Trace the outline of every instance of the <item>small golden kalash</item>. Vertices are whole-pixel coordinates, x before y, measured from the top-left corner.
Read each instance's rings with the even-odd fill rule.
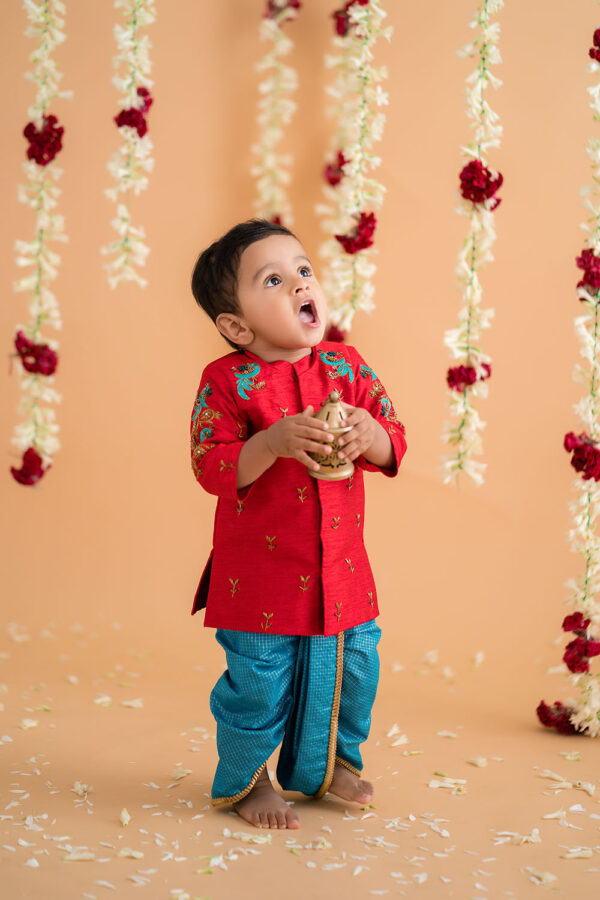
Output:
[[[339,458],[338,453],[340,449],[338,441],[339,437],[351,430],[351,426],[347,424],[347,410],[352,408],[342,402],[338,391],[333,391],[318,412],[314,417],[327,423],[329,432],[334,436],[331,445],[331,450],[329,454],[323,454],[311,452],[307,454],[320,465],[319,471],[308,470],[310,475],[315,478],[325,480],[345,480],[354,473],[354,465],[352,461]]]

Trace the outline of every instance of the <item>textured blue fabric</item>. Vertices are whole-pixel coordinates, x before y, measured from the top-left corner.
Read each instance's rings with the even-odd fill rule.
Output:
[[[283,788],[314,795],[321,787],[326,773],[337,658],[337,636],[286,636],[218,629],[215,636],[225,650],[228,668],[218,680],[211,694],[210,706],[217,723],[217,744],[219,759],[212,790],[213,799],[234,797],[245,789],[257,771],[282,742],[276,776]],[[344,658],[336,754],[356,768],[363,768],[358,746],[368,735],[379,670],[377,646],[381,631],[374,620],[344,631]]]

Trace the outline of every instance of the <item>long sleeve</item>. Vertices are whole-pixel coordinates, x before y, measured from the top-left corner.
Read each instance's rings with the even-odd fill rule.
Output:
[[[211,364],[204,371],[197,394],[191,418],[191,453],[192,469],[197,480],[206,491],[217,496],[234,500],[247,495],[248,487],[239,492],[236,485],[238,458],[247,436],[247,428],[233,395],[231,381],[223,370]]]
[[[358,352],[352,348],[356,357],[357,380],[355,405],[360,406],[368,411],[385,429],[391,440],[394,456],[394,465],[390,468],[385,468],[375,465],[361,456],[356,459],[354,464],[367,471],[381,472],[386,475],[392,477],[397,474],[398,468],[407,448],[404,426],[397,416],[391,401],[382,383],[377,377],[375,373],[364,361]]]

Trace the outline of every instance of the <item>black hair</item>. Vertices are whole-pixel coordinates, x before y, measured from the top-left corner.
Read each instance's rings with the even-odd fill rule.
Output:
[[[192,293],[196,301],[215,323],[219,314],[227,312],[237,314],[241,313],[237,297],[237,281],[240,259],[243,252],[249,245],[272,235],[282,234],[296,237],[293,233],[283,225],[257,218],[246,221],[235,226],[201,253],[194,267],[191,282]],[[237,345],[225,338],[234,349],[238,349]]]

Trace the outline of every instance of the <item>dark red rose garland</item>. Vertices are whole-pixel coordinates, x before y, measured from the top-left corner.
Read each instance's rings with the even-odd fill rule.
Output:
[[[442,438],[449,451],[441,457],[444,483],[456,480],[462,471],[478,485],[482,483],[485,465],[474,458],[482,453],[480,433],[484,425],[473,402],[477,398],[487,396],[487,382],[492,373],[490,356],[481,350],[481,332],[490,325],[494,310],[481,310],[482,289],[478,273],[484,263],[492,259],[490,249],[496,238],[493,214],[501,202],[497,194],[503,183],[503,176],[489,168],[485,161],[488,149],[499,147],[502,129],[485,98],[487,86],[499,87],[501,83],[491,72],[491,65],[502,61],[498,49],[499,25],[490,21],[492,15],[503,7],[502,0],[482,0],[471,22],[471,27],[478,30],[478,36],[458,54],[477,59],[477,67],[467,80],[466,96],[468,117],[473,121],[475,132],[473,140],[464,150],[468,159],[459,174],[459,190],[463,201],[457,212],[469,218],[469,232],[459,253],[457,271],[463,292],[463,305],[459,315],[459,327],[446,331],[444,340],[452,359],[461,361],[446,371],[449,410],[454,422],[445,424]]]
[[[600,693],[599,676],[591,673],[589,661],[600,654],[600,541],[595,524],[600,514],[600,398],[599,394],[600,378],[600,224],[600,140],[591,137],[587,150],[592,163],[593,187],[587,192],[586,205],[591,214],[583,226],[588,235],[586,245],[576,259],[576,265],[582,274],[577,284],[577,296],[581,304],[581,314],[575,317],[575,329],[581,346],[580,355],[583,361],[575,366],[574,379],[587,388],[587,394],[573,407],[584,429],[579,433],[569,432],[564,436],[564,448],[571,456],[570,462],[577,475],[574,483],[576,497],[570,504],[574,524],[569,534],[571,549],[584,559],[584,572],[567,582],[571,592],[567,601],[573,610],[563,621],[562,627],[571,637],[564,650],[563,661],[570,673],[570,679],[579,696],[565,704],[558,702],[548,706],[542,699],[537,709],[538,717],[543,724],[565,734],[577,733],[595,737],[600,735]],[[600,28],[594,32],[588,71],[600,73]],[[588,89],[595,122],[600,120],[600,81],[593,87]]]
[[[330,324],[326,337],[330,340],[343,340],[357,310],[370,311],[374,308],[372,279],[376,269],[373,259],[377,220],[374,210],[381,206],[385,189],[370,174],[381,161],[373,153],[373,144],[382,139],[385,116],[382,109],[388,102],[387,94],[382,89],[381,83],[387,76],[386,69],[372,65],[374,44],[379,37],[391,38],[392,28],[382,26],[386,15],[379,0],[351,0],[333,13],[335,38],[333,45],[341,51],[336,57],[326,57],[326,64],[337,69],[336,82],[328,91],[336,100],[335,110],[337,125],[331,148],[331,155],[324,168],[326,205],[319,206],[317,212],[323,216],[323,228],[330,237],[322,244],[321,255],[328,261],[321,281],[331,301]]]
[[[115,186],[106,190],[106,195],[117,204],[117,213],[111,224],[117,233],[117,238],[101,250],[104,255],[112,258],[105,265],[110,286],[114,288],[122,281],[135,281],[143,288],[147,283],[138,270],[145,264],[149,252],[144,227],[132,225],[130,210],[125,198],[132,193],[136,196],[148,186],[147,173],[153,169],[153,145],[148,133],[148,115],[153,102],[150,90],[153,84],[150,78],[151,66],[149,52],[151,45],[149,37],[141,31],[152,24],[156,17],[154,0],[115,0],[114,7],[122,11],[122,24],[115,25],[114,32],[119,51],[112,61],[117,73],[112,81],[121,94],[122,108],[113,119],[122,139],[121,146],[108,163],[108,168],[115,180]]]
[[[265,56],[257,65],[257,71],[269,73],[259,86],[258,120],[260,131],[258,142],[251,147],[256,161],[250,171],[256,182],[257,192],[255,207],[258,215],[274,223],[289,226],[293,223],[292,209],[287,192],[290,176],[291,156],[280,152],[278,146],[284,134],[284,129],[290,122],[298,105],[291,96],[297,90],[298,82],[296,70],[283,63],[283,57],[289,55],[293,47],[293,41],[283,32],[283,26],[296,18],[301,7],[299,0],[268,0],[260,26],[260,39],[269,42],[271,46]]]
[[[28,111],[30,118],[23,131],[27,144],[24,167],[27,183],[19,189],[19,200],[35,211],[36,220],[35,235],[31,241],[16,241],[17,265],[31,270],[15,283],[15,290],[29,294],[30,323],[26,326],[18,324],[13,342],[23,394],[19,409],[24,419],[15,428],[13,442],[22,454],[21,463],[10,468],[13,479],[20,484],[30,486],[37,484],[49,468],[54,454],[60,447],[53,405],[61,400],[53,385],[58,362],[57,342],[43,337],[43,332],[47,325],[59,330],[61,321],[57,299],[49,287],[58,274],[59,255],[49,247],[51,242],[66,241],[62,216],[57,213],[56,208],[60,191],[56,184],[61,174],[54,161],[63,148],[64,129],[49,108],[55,99],[71,97],[71,93],[59,90],[60,75],[51,56],[56,46],[64,41],[64,4],[55,0],[28,1],[24,6],[30,23],[26,31],[27,36],[35,39],[37,46],[31,57],[35,65],[29,77],[36,87],[36,99]]]

